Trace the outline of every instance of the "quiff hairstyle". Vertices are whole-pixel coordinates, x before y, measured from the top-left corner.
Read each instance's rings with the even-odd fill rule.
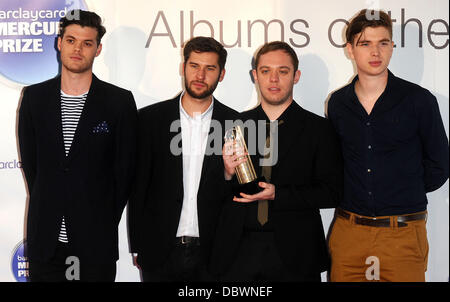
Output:
[[[392,31],[392,21],[389,15],[383,11],[377,11],[373,10],[363,9],[352,19],[346,29],[345,35],[346,37],[346,42],[353,45],[355,36],[360,33],[364,32],[367,27],[383,27],[387,29],[390,35],[391,41],[393,36]],[[359,39],[355,42],[358,43]]]
[[[76,9],[68,12],[64,17],[60,19],[59,26],[59,31],[58,36],[62,39],[64,35],[66,27],[70,25],[75,24],[79,25],[82,27],[89,27],[97,29],[97,36],[96,38],[97,46],[100,45],[101,39],[106,32],[105,28],[102,24],[102,20],[100,16],[93,12],[81,10],[80,9]]]

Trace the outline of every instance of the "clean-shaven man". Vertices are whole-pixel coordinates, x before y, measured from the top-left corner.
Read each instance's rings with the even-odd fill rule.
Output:
[[[100,55],[102,48],[101,39],[105,32],[99,16],[92,12],[76,10],[69,12],[60,22],[60,30],[57,43],[61,61],[61,74],[45,82],[29,86],[24,91],[19,113],[18,132],[21,158],[30,198],[27,219],[27,252],[31,281],[62,281],[71,280],[111,282],[115,280],[118,251],[118,224],[130,193],[135,163],[137,109],[131,92],[102,81],[92,73],[94,59]]]
[[[396,77],[388,68],[393,51],[392,22],[388,14],[382,11],[361,10],[350,22],[346,30],[347,50],[351,59],[356,63],[357,74],[351,83],[332,94],[328,104],[328,116],[339,134],[344,160],[344,195],[342,203],[336,212],[336,218],[329,240],[330,253],[332,258],[331,281],[425,281],[425,272],[427,268],[428,248],[426,227],[427,213],[427,193],[436,190],[447,181],[449,173],[449,155],[448,142],[436,99],[429,91],[417,85]]]
[[[264,176],[266,181],[258,183],[262,191],[253,195],[241,193],[228,201],[221,219],[215,249],[213,263],[214,271],[225,281],[321,281],[320,273],[329,268],[329,260],[320,213],[320,209],[337,207],[342,191],[342,161],[336,134],[329,121],[302,108],[293,98],[293,86],[298,83],[301,74],[296,53],[287,43],[276,41],[262,46],[256,55],[253,75],[261,96],[261,103],[254,109],[241,113],[240,118],[243,122],[254,121],[254,125],[268,129],[259,129],[253,133],[265,132],[265,137],[256,137],[248,130],[247,141],[248,146],[256,141],[257,146],[267,146],[264,152],[250,153],[252,162],[258,176]],[[225,144],[223,154],[227,180],[236,183],[235,170],[236,166],[242,163],[238,150],[233,154],[227,152]]]

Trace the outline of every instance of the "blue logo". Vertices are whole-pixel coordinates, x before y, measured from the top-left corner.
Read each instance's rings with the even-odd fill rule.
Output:
[[[29,266],[28,259],[25,255],[25,249],[26,243],[25,241],[21,241],[15,248],[12,257],[12,272],[17,282],[26,282],[28,281],[29,271]]]
[[[56,44],[56,39],[58,32],[60,18],[65,16],[67,12],[73,9],[82,9],[86,11],[87,7],[83,0],[16,0],[14,1],[0,1],[0,75],[8,81],[24,85],[32,84],[44,81],[57,75],[59,71],[58,55]]]

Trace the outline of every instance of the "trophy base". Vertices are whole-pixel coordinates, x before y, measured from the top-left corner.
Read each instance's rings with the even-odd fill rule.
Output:
[[[251,195],[258,193],[264,189],[257,184],[260,182],[266,182],[266,179],[262,176],[248,183],[244,184],[240,184],[233,186],[233,192],[234,196],[241,197],[239,193],[243,193]]]

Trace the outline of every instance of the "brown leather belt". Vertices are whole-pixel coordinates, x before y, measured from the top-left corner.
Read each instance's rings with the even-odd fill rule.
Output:
[[[349,220],[352,215],[354,216],[353,222],[356,224],[361,225],[377,227],[391,227],[393,219],[391,223],[391,218],[378,218],[374,217],[372,218],[359,216],[355,214],[350,213],[340,208],[336,210],[337,215],[345,219]],[[421,212],[413,214],[393,216],[396,220],[398,227],[403,227],[409,225],[405,222],[411,221],[426,220],[427,216],[427,212]]]

